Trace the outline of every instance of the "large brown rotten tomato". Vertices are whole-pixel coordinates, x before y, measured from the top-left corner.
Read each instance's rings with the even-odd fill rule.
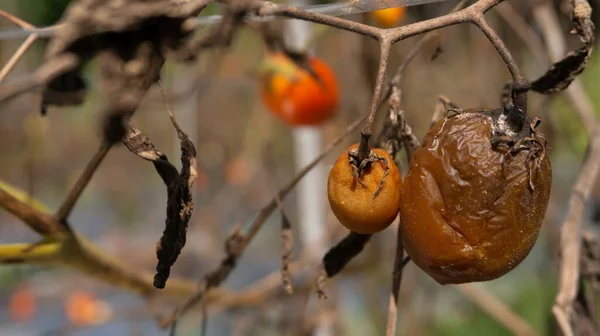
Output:
[[[441,284],[452,284],[491,280],[506,274],[520,264],[529,253],[538,237],[541,225],[549,200],[551,185],[551,166],[546,151],[546,143],[542,135],[535,129],[538,121],[531,121],[528,117],[521,131],[515,134],[508,127],[503,109],[467,110],[439,121],[431,128],[411,160],[411,167],[405,179],[402,190],[401,221],[404,247],[416,265]]]

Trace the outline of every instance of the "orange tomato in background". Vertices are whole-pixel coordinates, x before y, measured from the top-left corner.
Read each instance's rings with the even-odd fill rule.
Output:
[[[35,315],[37,311],[37,297],[35,292],[32,286],[28,284],[25,284],[19,288],[11,295],[9,303],[9,309],[11,318],[15,321],[22,323],[26,323],[30,322]]]
[[[268,53],[261,66],[260,75],[260,92],[262,101],[272,113],[288,124],[296,126],[307,125],[318,125],[330,119],[336,114],[340,96],[337,78],[331,68],[319,58],[312,56],[307,56],[306,63],[307,69],[297,64],[285,54],[281,52]]]
[[[105,302],[97,298],[94,294],[84,291],[75,291],[68,296],[64,304],[64,307],[68,321],[74,325],[79,326],[99,325],[106,322],[112,314],[110,306]]]
[[[405,17],[406,7],[398,7],[396,8],[390,8],[379,10],[371,12],[371,16],[375,21],[378,26],[382,28],[391,28],[396,26]]]

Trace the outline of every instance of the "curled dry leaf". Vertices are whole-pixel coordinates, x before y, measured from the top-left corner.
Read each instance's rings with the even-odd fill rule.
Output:
[[[317,279],[316,288],[319,298],[326,298],[325,289],[325,279],[333,277],[337,274],[356,256],[361,252],[366,244],[371,238],[371,234],[360,234],[351,231],[350,233],[328,251],[323,258],[322,262],[323,272]]]
[[[170,269],[177,259],[186,242],[187,226],[193,210],[192,186],[196,176],[196,150],[189,138],[178,126],[173,120],[181,145],[181,155],[182,168],[180,172],[171,164],[163,153],[157,150],[149,138],[136,129],[130,126],[126,133],[123,142],[129,150],[144,159],[151,161],[154,165],[157,172],[167,187],[168,198],[167,205],[167,214],[163,234],[157,245],[157,254],[158,262],[153,286],[163,289],[170,274]]]
[[[58,23],[60,27],[49,43],[46,54],[47,65],[66,57],[74,57],[75,61],[66,70],[58,71],[54,68],[42,95],[41,109],[43,114],[50,105],[75,105],[84,102],[87,87],[79,72],[86,62],[97,56],[99,60],[102,88],[108,108],[108,125],[106,135],[107,140],[111,142],[119,141],[126,131],[123,119],[132,115],[149,87],[158,79],[160,70],[164,62],[166,51],[177,49],[188,32],[182,29],[183,22],[198,14],[208,1],[190,1],[180,5],[173,5],[172,1],[158,0],[76,0],[71,3]],[[114,125],[121,125],[118,129]]]
[[[567,88],[574,79],[578,75],[584,70],[588,63],[593,48],[594,36],[594,24],[591,19],[591,8],[587,0],[571,0],[572,12],[572,18],[575,28],[574,30],[579,36],[583,46],[576,50],[570,52],[561,60],[552,65],[548,71],[538,79],[531,83],[531,90],[544,94],[549,94],[561,91]]]

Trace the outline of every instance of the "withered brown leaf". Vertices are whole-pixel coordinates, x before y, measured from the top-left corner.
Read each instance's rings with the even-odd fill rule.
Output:
[[[167,204],[165,228],[161,237],[157,244],[156,252],[158,260],[154,282],[155,288],[164,288],[170,273],[171,267],[177,259],[186,242],[186,236],[188,223],[193,211],[192,186],[197,175],[196,168],[196,152],[195,147],[187,135],[183,132],[172,118],[173,123],[179,137],[181,149],[181,159],[182,167],[180,172],[170,163],[165,154],[156,149],[151,140],[137,129],[130,125],[123,140],[126,147],[132,152],[140,157],[153,163],[157,172],[167,187]]]
[[[536,80],[531,83],[531,90],[543,94],[549,94],[561,91],[567,88],[576,77],[578,75],[583,72],[587,65],[593,48],[594,36],[594,25],[591,19],[591,8],[589,4],[586,0],[571,0],[572,12],[572,20],[575,27],[575,31],[579,36],[583,46],[576,50],[570,52],[561,60],[552,65],[546,73]]]

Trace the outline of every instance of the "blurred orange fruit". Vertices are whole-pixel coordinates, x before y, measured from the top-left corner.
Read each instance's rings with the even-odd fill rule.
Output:
[[[382,28],[391,28],[397,26],[399,22],[401,22],[405,15],[406,7],[399,7],[395,8],[389,8],[375,11],[371,12],[371,15],[375,21],[378,26]]]
[[[228,184],[236,186],[242,186],[248,183],[250,179],[250,167],[248,163],[245,159],[237,157],[227,163],[224,168],[225,170],[225,179]]]
[[[65,303],[65,312],[70,323],[77,326],[82,326],[95,325],[103,323],[110,317],[110,309],[106,303],[98,299],[91,293],[83,291],[76,291],[69,295]]]
[[[318,125],[328,120],[336,114],[340,94],[336,75],[328,65],[319,58],[312,56],[307,56],[301,67],[283,52],[275,53],[268,53],[260,68],[260,87],[261,97],[264,103],[275,115],[288,124],[296,126],[303,125]]]
[[[11,318],[15,321],[23,323],[27,323],[33,318],[36,313],[37,309],[37,299],[34,289],[29,285],[24,285],[19,288],[11,295],[9,305],[9,309]]]
[[[197,166],[196,171],[197,174],[196,179],[194,182],[194,187],[198,190],[202,190],[208,186],[209,182],[208,176],[204,170]]]

